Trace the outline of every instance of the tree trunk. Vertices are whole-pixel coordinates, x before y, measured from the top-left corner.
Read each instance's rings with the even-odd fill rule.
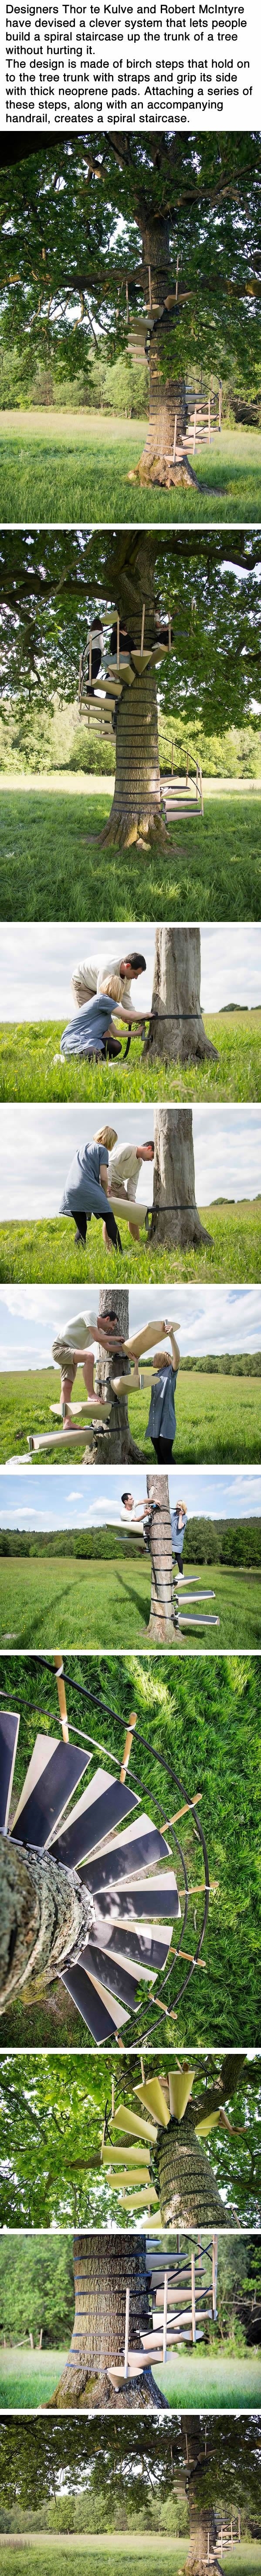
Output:
[[[180,2221],[186,2225],[197,2230],[206,2227],[226,2224],[226,2214],[207,2155],[195,2133],[194,2122],[194,2111],[188,2103],[184,2117],[179,2124],[173,2116],[166,2130],[159,2129],[155,2151],[162,2223],[164,2227],[172,2223],[179,2225]]]
[[[216,2552],[216,2523],[214,2510],[211,2506],[201,2508],[189,2498],[190,2522],[190,2534],[188,2558],[185,2563],[184,2576],[201,2576],[201,2572],[207,2566],[208,2548],[208,2533],[209,2535],[209,2556]],[[218,2559],[215,2555],[215,2565],[217,2569],[219,2565]]]
[[[75,1872],[56,1863],[46,1851],[43,1856],[20,1845],[10,1836],[0,1836],[1,1927],[0,1940],[0,2012],[17,1997],[28,1980],[50,1982],[77,1957],[80,1950],[86,1946],[91,1925],[95,1919],[94,1901]]]
[[[200,1007],[200,974],[201,970],[200,929],[193,926],[173,927],[156,927],[155,940],[152,1010],[156,1012],[146,1037],[144,1052],[166,1061],[170,1059],[184,1063],[208,1057],[218,1061],[217,1051],[206,1035]]]
[[[153,1205],[151,1227],[151,1236],[156,1243],[177,1246],[212,1244],[212,1238],[201,1223],[195,1200],[195,1178],[192,1115],[192,1109],[178,1106],[161,1106],[154,1111],[154,1133],[155,1143]]]
[[[107,1424],[94,1423],[92,1450],[87,1448],[84,1463],[119,1463],[140,1462],[143,1454],[132,1438],[128,1417],[128,1378],[130,1374],[130,1361],[121,1351],[112,1353],[101,1348],[95,1371],[95,1394],[106,1403],[110,1395],[112,1378],[117,1374],[126,1375],[126,1398],[112,1395],[110,1418]],[[129,1331],[129,1310],[128,1290],[100,1288],[98,1317],[116,1309],[120,1332],[126,1341]]]
[[[51,2408],[109,2408],[114,2412],[123,2406],[153,2410],[166,2403],[155,2383],[149,2366],[145,2366],[141,2375],[121,2382],[118,2390],[108,2376],[109,2368],[124,2359],[126,2288],[130,2289],[129,2348],[141,2350],[141,2331],[148,2329],[150,2321],[146,2264],[146,2239],[143,2234],[138,2238],[116,2233],[109,2236],[98,2233],[76,2236],[74,2244],[75,2286],[75,2319],[69,2356],[58,2385],[50,2402]]]
[[[152,1517],[150,1536],[151,1576],[151,1605],[148,1635],[158,1646],[175,1643],[172,1542],[169,1495],[168,1477],[160,1472],[147,1473],[147,1495],[161,1507]]]
[[[102,844],[128,847],[135,843],[141,848],[156,839],[157,847],[167,848],[166,826],[161,818],[157,696],[157,672],[153,663],[147,663],[143,675],[136,676],[131,687],[125,686],[117,706],[115,790],[108,822],[101,834]],[[125,538],[119,535],[115,553],[112,577],[117,584],[116,606],[132,635],[135,650],[141,647],[142,610],[145,603],[144,653],[150,650],[156,639],[155,616],[155,540],[147,530],[133,533],[133,548],[124,562]]]
[[[152,483],[168,486],[174,481],[185,485],[196,480],[190,462],[185,456],[177,466],[168,464],[173,452],[175,417],[177,413],[177,445],[186,428],[186,402],[185,379],[173,372],[173,333],[177,334],[179,323],[179,311],[176,305],[169,314],[166,304],[167,294],[175,292],[168,218],[149,219],[144,222],[144,209],[141,218],[142,240],[142,273],[145,299],[149,307],[149,271],[151,295],[151,322],[149,365],[150,377],[149,412],[149,426],[144,449],[135,476],[132,471],[128,479],[137,479],[141,485]],[[153,318],[153,305],[166,308]]]

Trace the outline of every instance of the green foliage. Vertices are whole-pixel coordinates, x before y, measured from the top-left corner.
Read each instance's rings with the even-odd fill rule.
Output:
[[[188,717],[213,735],[213,726],[244,725],[250,715],[254,726],[253,697],[256,688],[261,626],[261,602],[257,574],[260,552],[259,538],[244,529],[239,540],[230,530],[229,561],[221,532],[205,530],[196,541],[189,531],[165,534],[148,532],[142,541],[129,530],[123,535],[106,528],[91,536],[85,527],[80,536],[77,529],[35,531],[14,529],[0,534],[0,590],[4,617],[3,678],[9,706],[13,691],[17,705],[28,707],[37,682],[44,708],[58,688],[63,698],[70,701],[75,692],[81,646],[85,638],[88,620],[98,601],[110,632],[112,606],[121,611],[129,600],[139,628],[139,604],[144,580],[147,596],[152,593],[162,612],[169,610],[173,618],[173,649],[166,657],[160,691],[163,710],[168,715],[175,699],[177,714],[184,713],[184,690],[187,698]]]
[[[198,1514],[195,1518],[188,1517],[183,1554],[189,1564],[210,1562],[250,1567],[261,1564],[261,1518],[252,1515],[247,1519],[215,1522]],[[50,1529],[38,1532],[24,1529],[0,1530],[0,1553],[14,1557],[69,1557],[106,1561],[115,1559],[115,1530],[98,1528],[94,1523],[93,1528]],[[137,1561],[135,1545],[130,1539],[125,1543],[123,1534],[119,1549],[120,1562]]]
[[[0,2072],[0,2217],[2,2226],[44,2228],[64,2225],[108,2227],[115,2218],[115,2201],[105,2169],[101,2164],[101,2145],[106,2097],[109,2101],[115,2062],[108,2054],[87,2063],[71,2051],[66,2060],[57,2047],[55,2057],[47,2054],[41,2059],[27,2053],[26,2072],[23,2057],[2,2057]],[[242,2225],[258,2223],[260,2200],[260,2160],[261,2114],[260,2071],[258,2058],[250,2065],[243,2060],[235,2093],[225,2096],[230,2129],[222,2125],[206,2140],[206,2151],[225,2203],[224,2218],[228,2224],[230,2215]],[[192,2102],[201,2101],[206,2089],[222,2078],[221,2052],[195,2062]],[[115,2100],[123,2097],[129,2105],[140,2074],[140,2060],[135,2056],[125,2059],[123,2076],[116,2078]],[[219,2328],[227,2334],[231,2332],[231,2277],[221,2269]],[[235,2309],[232,2321],[236,2350],[245,2350],[246,2335]],[[164,2054],[157,2061],[158,2074],[168,2073],[170,2061]],[[125,2228],[125,2214],[117,2202],[117,2228]],[[152,2057],[145,2060],[147,2074],[152,2073]]]
[[[188,305],[176,307],[162,334],[162,372],[180,374],[192,362],[212,369],[215,333],[215,370],[247,386],[258,378],[258,267],[255,256],[258,235],[260,148],[257,132],[242,134],[239,164],[237,133],[159,134],[122,135],[120,163],[113,136],[89,133],[87,127],[83,137],[49,136],[37,143],[34,153],[26,154],[2,172],[1,282],[4,291],[2,331],[20,345],[25,340],[46,365],[57,351],[73,381],[77,367],[89,370],[89,299],[98,324],[102,318],[110,355],[127,346],[125,272],[129,275],[132,314],[144,309],[144,290],[141,265],[143,239],[148,239],[149,221],[165,220],[164,257],[168,284],[174,281],[177,251],[182,240],[182,283],[191,290]],[[248,302],[245,287],[257,278],[256,294]],[[121,219],[120,249],[116,230]],[[10,279],[10,222],[12,234]]]
[[[0,2330],[11,2343],[19,2338],[25,2339],[31,2332],[38,2343],[42,2327],[44,2345],[67,2343],[70,2336],[74,2309],[73,2265],[71,2240],[61,2237],[57,2246],[50,2236],[39,2242],[29,2235],[23,2238],[22,2244],[14,2239],[2,2239],[0,2250]]]

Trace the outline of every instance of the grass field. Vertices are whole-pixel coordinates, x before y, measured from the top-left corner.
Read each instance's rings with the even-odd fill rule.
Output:
[[[23,791],[18,782],[4,791],[0,803],[0,910],[2,919],[47,920],[136,920],[142,898],[146,920],[259,920],[261,911],[260,796],[239,795],[222,795],[206,797],[203,823],[193,816],[185,830],[181,823],[169,837],[166,858],[153,852],[141,869],[135,850],[118,855],[114,849],[102,851],[98,837],[109,814],[113,790],[96,793],[63,792],[56,787],[54,774],[52,788]]]
[[[85,1252],[75,1245],[72,1220],[58,1219],[0,1224],[0,1282],[71,1282],[83,1284],[105,1281],[112,1285],[123,1278],[126,1284],[139,1280],[139,1284],[184,1280],[246,1283],[260,1280],[261,1263],[261,1201],[241,1201],[200,1208],[201,1220],[212,1238],[210,1246],[189,1247],[184,1251],[163,1245],[158,1248],[141,1232],[137,1246],[132,1240],[124,1216],[120,1218],[122,1253],[112,1247],[109,1255],[103,1242],[102,1227],[94,1218],[88,1226]]]
[[[100,2576],[106,2576],[108,2556],[111,2564],[111,2576],[115,2567],[119,2576],[123,2569],[126,2576],[126,2558],[134,2560],[135,2576],[143,2576],[143,2559],[149,2555],[150,2576],[161,2576],[161,2570],[170,2559],[175,2576],[186,2562],[188,2545],[186,2539],[176,2542],[172,2535],[158,2534],[157,2538],[150,2532],[140,2535],[129,2532],[85,2535],[75,2531],[57,2538],[54,2532],[37,2534],[37,2538],[32,2532],[16,2535],[2,2535],[8,2554],[8,2567],[17,2565],[17,2549],[30,2548],[30,2565],[34,2576],[40,2563],[42,2576],[52,2567],[55,2576],[59,2576],[65,2564],[73,2569],[75,2551],[77,2552],[78,2576],[81,2576],[81,2566],[84,2567],[84,2576],[88,2576],[88,2563],[93,2576],[93,2556],[99,2560]],[[248,2561],[249,2568],[261,2569],[261,2548],[254,2560],[250,2554]],[[240,2567],[240,2551],[237,2562]],[[224,2569],[227,2563],[223,2555]]]
[[[261,1378],[199,1374],[193,1370],[186,1373],[180,1370],[176,1398],[177,1424],[174,1458],[188,1464],[225,1462],[259,1464],[261,1456]],[[19,1456],[25,1451],[28,1431],[47,1432],[52,1428],[50,1405],[58,1400],[59,1382],[57,1370],[0,1374],[0,1461],[5,1463],[11,1454]],[[144,1392],[130,1400],[130,1420],[132,1432],[148,1463],[155,1458],[151,1442],[144,1437],[148,1418],[149,1396]],[[79,1368],[73,1392],[74,1400],[84,1399],[84,1382]],[[66,1463],[66,1452],[54,1446],[50,1456],[51,1463]],[[68,1456],[70,1465],[82,1461],[84,1451],[71,1447]],[[49,1453],[42,1451],[32,1465],[46,1464]]]
[[[261,2397],[261,2353],[254,2350],[242,2356],[227,2356],[220,2345],[216,2352],[204,2350],[180,2355],[176,2365],[172,2359],[164,2368],[153,2372],[159,2387],[164,2388],[169,2403],[175,2407],[194,2409],[201,2408],[224,2411],[245,2408],[259,2408]],[[52,2396],[64,2364],[65,2352],[52,2350],[29,2352],[14,2348],[5,2352],[1,2351],[0,2406],[6,2409],[35,2409]]]
[[[124,1062],[125,1032],[122,1059],[100,1063],[78,1057],[57,1060],[63,1023],[23,1024],[19,1026],[0,1024],[0,1100],[5,1101],[62,1101],[66,1099],[92,1099],[94,1082],[96,1099],[132,1100],[161,1098],[187,1100],[215,1098],[220,1100],[260,1101],[261,1085],[261,1009],[243,1011],[209,1016],[204,1012],[204,1023],[207,1034],[218,1051],[218,1062],[208,1060],[183,1067],[172,1060],[165,1064],[155,1056],[151,1062],[145,1055],[141,1038],[132,1038],[130,1056]]]
[[[196,459],[196,484],[184,490],[180,485],[168,492],[156,487],[141,488],[128,480],[129,471],[136,468],[147,435],[147,420],[125,420],[120,416],[97,412],[32,409],[30,413],[20,409],[0,412],[2,521],[91,522],[173,523],[196,521],[246,521],[257,524],[261,518],[261,434],[251,430],[225,430]]]
[[[113,1647],[138,1648],[146,1643],[150,1604],[150,1563],[122,1558],[108,1560],[75,1558],[69,1555],[60,1557],[0,1558],[0,1637],[3,1646],[54,1648],[61,1633],[64,1646],[91,1648]],[[216,1598],[209,1605],[209,1613],[220,1617],[220,1631],[193,1628],[178,1631],[178,1650],[183,1651],[197,1643],[197,1632],[202,1650],[205,1641],[213,1647],[241,1650],[261,1649],[261,1583],[259,1573],[238,1569],[227,1572],[218,1565],[190,1569],[186,1561],[186,1576],[191,1574],[191,1589],[213,1589]],[[200,1617],[200,1601],[194,1615]],[[187,1616],[193,1617],[192,1607]]]

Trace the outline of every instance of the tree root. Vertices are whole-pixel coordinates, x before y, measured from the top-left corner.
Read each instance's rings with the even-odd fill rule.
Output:
[[[137,819],[130,819],[123,813],[113,819],[109,817],[100,834],[95,837],[97,846],[105,850],[108,846],[123,851],[135,845],[138,852],[147,854],[150,849],[156,849],[167,854],[169,846],[169,840],[167,828],[159,809],[153,809],[150,819],[141,814]]]
[[[85,2378],[82,2372],[71,2374],[70,2388],[68,2392],[67,2375],[65,2371],[51,2398],[47,2402],[47,2410],[63,2411],[69,2407],[70,2411],[92,2411],[97,2410],[116,2412],[126,2410],[155,2412],[168,2409],[168,2402],[156,2384],[149,2364],[139,2376],[119,2383],[119,2388],[115,2387],[106,2371],[101,2377],[96,2373],[88,2373]]]
[[[145,450],[135,469],[129,470],[127,477],[128,481],[138,484],[140,488],[156,485],[168,490],[174,485],[179,485],[185,489],[190,483],[198,491],[197,480],[188,457],[184,457],[178,464],[166,464],[165,459],[154,452],[150,456]]]

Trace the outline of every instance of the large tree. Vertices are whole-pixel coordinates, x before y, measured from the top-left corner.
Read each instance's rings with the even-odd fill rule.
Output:
[[[201,945],[199,928],[194,925],[167,925],[156,926],[151,1008],[152,1016],[145,1041],[144,1053],[155,1059],[197,1063],[205,1059],[218,1061],[218,1051],[206,1035],[200,1003]]]
[[[150,2365],[144,2362],[144,2370],[115,2385],[110,2378],[110,2370],[123,2363],[125,2334],[126,2292],[129,2291],[129,2348],[142,2354],[142,2335],[149,2327],[150,2317],[146,2268],[146,2237],[124,2237],[116,2232],[109,2237],[99,2234],[76,2236],[74,2244],[75,2286],[75,2317],[70,2351],[64,2371],[50,2402],[52,2407],[114,2408],[163,2407],[167,2402],[156,2385]]]
[[[153,1241],[156,1245],[180,1246],[193,1245],[200,1248],[202,1244],[211,1246],[212,1237],[202,1224],[196,1204],[192,1109],[177,1105],[160,1104],[154,1111],[154,1139],[155,1145],[153,1183],[153,1202],[150,1233]]]
[[[3,2420],[0,2430],[0,2493],[2,2510],[23,2515],[23,2530],[32,2525],[32,2512],[41,2510],[41,2527],[72,2532],[79,2527],[77,2511],[84,2495],[86,2511],[83,2530],[137,2530],[141,2537],[144,2526],[152,2534],[166,2530],[189,2535],[189,2567],[199,2541],[202,2559],[202,2538],[214,2532],[215,2549],[220,2522],[231,2515],[235,2532],[240,2513],[242,2535],[260,2537],[260,2510],[261,2425],[259,2416],[183,2416],[175,2411],[175,2415],[124,2416],[80,2418],[63,2415],[63,2420]]]
[[[168,532],[129,529],[101,530],[91,537],[87,531],[2,532],[0,540],[0,591],[2,704],[22,712],[30,731],[32,699],[37,695],[39,707],[48,707],[58,689],[61,698],[71,700],[76,690],[80,652],[90,617],[98,607],[110,626],[112,612],[119,611],[140,647],[143,607],[145,611],[144,640],[147,653],[156,637],[155,611],[172,616],[172,645],[160,667],[160,702],[163,708],[185,714],[207,733],[246,720],[258,700],[260,650],[261,598],[259,581],[260,539],[252,532],[230,532],[229,541],[214,531]],[[123,687],[117,713],[115,790],[110,814],[101,836],[107,843],[147,850],[150,844],[168,848],[168,834],[160,808],[157,667],[152,659],[136,676],[131,687]]]
[[[126,1397],[116,1395],[112,1387],[112,1381],[117,1375],[117,1353],[106,1352],[100,1348],[95,1373],[95,1393],[105,1403],[110,1399],[111,1409],[107,1427],[94,1423],[92,1449],[86,1448],[86,1464],[95,1462],[126,1463],[139,1462],[143,1454],[132,1436],[128,1415],[128,1378],[130,1374],[130,1363],[127,1355],[119,1352],[118,1374],[126,1378]],[[116,1309],[120,1333],[127,1341],[129,1329],[129,1300],[127,1288],[113,1290],[100,1288],[99,1297],[98,1318]]]
[[[108,2226],[115,2217],[115,2193],[111,2194],[109,2166],[100,2159],[105,2103],[110,2104],[113,2073],[115,2109],[119,2090],[124,2103],[138,2109],[135,2087],[140,2082],[141,2062],[137,2052],[126,2053],[120,2076],[107,2050],[99,2057],[86,2059],[68,2051],[67,2056],[57,2048],[54,2056],[45,2051],[2,2055],[0,2073],[0,2216],[2,2228],[44,2228],[68,2224]],[[202,2050],[198,2060],[192,2047],[190,2054],[190,2145],[193,2162],[198,2123],[201,2130],[201,2225],[208,2191],[214,2181],[219,2200],[218,2225],[223,2230],[230,2223],[258,2226],[260,2210],[260,2161],[261,2111],[259,2058]],[[169,2224],[170,2210],[165,2198],[166,2165],[171,2153],[171,2191],[173,2195],[173,2224],[189,2223],[187,2195],[188,2173],[187,2150],[188,2129],[186,2114],[176,2124],[158,2132],[164,2159],[156,2175],[163,2221]],[[170,2077],[186,2066],[184,2052],[162,2051],[156,2065],[162,2087],[168,2087]],[[117,2201],[117,2224],[125,2226],[126,2211]],[[153,2076],[153,2056],[144,2058],[146,2075]],[[178,2148],[179,2174],[175,2181],[175,2144]],[[194,2201],[192,2224],[197,2224]]]
[[[179,134],[170,129],[159,134],[91,133],[87,128],[83,136],[3,139],[1,277],[4,293],[5,332],[37,355],[61,357],[74,375],[77,365],[88,366],[91,341],[102,327],[111,356],[128,343],[129,318],[146,313],[150,384],[149,436],[139,470],[140,482],[166,482],[169,471],[166,461],[173,451],[174,420],[177,413],[178,433],[186,427],[185,379],[191,365],[205,368],[216,384],[222,371],[249,393],[258,378],[258,324],[261,287],[258,255],[259,221],[260,140],[256,132],[241,134],[239,158],[237,133]],[[189,468],[182,462],[180,475],[187,480]]]

